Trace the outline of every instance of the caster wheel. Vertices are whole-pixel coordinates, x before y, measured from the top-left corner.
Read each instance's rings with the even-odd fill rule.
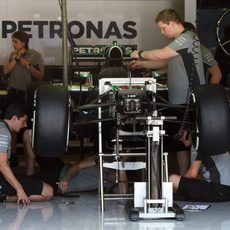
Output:
[[[130,215],[131,222],[132,221],[138,221],[139,219],[139,211],[137,210],[131,210]]]

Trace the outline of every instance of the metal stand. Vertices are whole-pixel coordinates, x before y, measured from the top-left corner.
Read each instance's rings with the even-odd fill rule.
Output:
[[[129,86],[130,92],[126,98],[121,102],[118,101],[116,107],[127,106],[122,111],[126,116],[131,115],[132,119],[134,116],[136,120],[140,120],[145,123],[145,132],[134,132],[126,133],[119,129],[121,121],[120,113],[118,108],[114,108],[116,120],[116,141],[114,147],[114,152],[110,154],[103,153],[102,142],[102,127],[99,122],[99,149],[100,171],[100,197],[101,211],[104,212],[104,201],[107,199],[134,199],[134,206],[130,213],[131,220],[169,218],[174,218],[178,220],[184,220],[184,215],[183,210],[173,203],[173,192],[172,183],[168,181],[168,170],[167,153],[163,153],[163,136],[165,133],[163,126],[164,117],[158,117],[156,109],[152,106],[148,106],[153,110],[142,114],[141,101],[140,102],[134,93],[140,94],[140,92],[132,91],[133,87],[127,79],[101,79],[99,82],[99,91],[102,95],[104,92],[114,88],[118,88],[125,84]],[[131,194],[117,194],[115,198],[114,195],[104,193],[103,167],[115,168],[117,171],[122,170],[129,170],[146,169],[146,182],[134,182],[134,196]],[[122,151],[122,145],[121,140],[124,135],[133,136],[143,135],[147,141],[146,140],[144,152],[132,152],[126,153]],[[146,90],[146,95],[148,91],[156,92],[155,82],[149,83],[146,84],[147,79],[131,79],[142,87],[148,86],[148,90]],[[145,162],[122,162],[121,157],[126,155],[131,156],[145,156]],[[111,163],[104,162],[104,158],[108,156],[114,157],[115,161]],[[150,105],[155,99],[153,98],[148,98]],[[101,110],[99,107],[99,120],[101,117]],[[125,92],[121,92],[122,95]]]
[[[168,168],[167,153],[163,153],[163,140],[162,136],[164,135],[163,124],[164,117],[147,117],[147,125],[148,129],[146,133],[147,133],[148,144],[147,159],[147,182],[134,182],[134,189],[134,208],[130,212],[130,216],[131,220],[136,221],[140,219],[149,219],[170,218],[174,218],[178,220],[184,220],[184,213],[182,209],[173,202],[173,190],[172,183],[168,181]]]

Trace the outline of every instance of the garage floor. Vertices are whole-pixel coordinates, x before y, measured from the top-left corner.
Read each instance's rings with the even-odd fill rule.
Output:
[[[77,229],[82,230],[126,230],[130,229],[139,230],[146,230],[157,229],[161,230],[186,229],[198,229],[229,230],[230,222],[229,214],[230,212],[230,202],[220,203],[210,203],[211,206],[205,210],[195,210],[194,207],[201,203],[196,203],[180,201],[175,201],[180,207],[184,207],[185,205],[189,205],[190,210],[185,210],[185,219],[182,221],[178,221],[174,219],[162,219],[131,221],[129,213],[126,207],[126,202],[121,200],[111,201],[105,201],[105,211],[103,214],[100,210],[100,205],[97,191],[79,193],[79,197],[70,198],[66,197],[54,197],[50,202],[37,203],[33,203],[29,206],[17,205],[14,203],[0,203],[0,230],[53,230],[73,230]],[[74,149],[72,145],[70,154],[65,155],[65,162],[73,162],[80,159],[80,155],[78,149]],[[20,161],[20,171],[24,172],[24,156],[19,154],[18,156]],[[172,157],[169,162],[171,162],[171,167],[174,172],[175,168],[175,161]]]
[[[81,193],[79,198],[74,198],[54,197],[50,202],[38,203],[34,203],[29,206],[18,206],[13,203],[0,203],[0,229],[7,230],[44,230],[48,229],[63,230],[76,230],[74,229],[87,230],[101,229],[108,230],[117,230],[138,229],[142,230],[159,229],[165,230],[180,229],[211,229],[220,230],[229,229],[230,223],[229,212],[230,214],[230,202],[212,204],[207,210],[197,211],[185,211],[185,217],[184,221],[178,221],[174,219],[144,220],[134,221],[130,221],[129,215],[125,208],[124,201],[106,201],[104,215],[100,212],[99,203],[97,192],[89,192],[85,193]],[[182,207],[186,204],[193,204],[197,205],[199,203],[191,203],[179,201],[176,203]]]

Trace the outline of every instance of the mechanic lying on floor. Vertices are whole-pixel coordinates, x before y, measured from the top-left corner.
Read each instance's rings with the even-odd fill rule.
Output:
[[[6,201],[28,204],[32,201],[45,201],[50,199],[53,195],[53,190],[51,186],[45,183],[41,180],[22,175],[16,175],[11,169],[9,165],[9,160],[11,152],[11,133],[14,132],[18,133],[19,131],[27,126],[27,116],[24,108],[21,104],[15,103],[8,106],[8,107],[5,113],[3,121],[0,121],[0,187],[1,185],[0,194],[0,201]]]
[[[184,196],[189,200],[209,202],[221,202],[230,200],[230,155],[228,151],[224,153],[219,155],[203,155],[198,153],[195,159],[191,164],[188,170],[184,176],[172,175],[169,177],[169,181],[174,183],[173,184],[174,191]],[[187,146],[192,146],[192,139],[190,134],[188,140],[186,138],[187,134],[186,132],[182,138],[183,143]]]
[[[97,189],[99,185],[99,167],[97,163],[96,163],[98,156],[94,155],[84,158],[79,162],[75,163],[72,165],[64,163],[61,158],[56,157],[54,158],[35,156],[34,152],[32,148],[31,140],[32,134],[31,129],[29,129],[24,131],[23,141],[25,148],[25,153],[30,160],[29,171],[27,169],[27,175],[29,172],[31,176],[33,173],[35,177],[41,178],[43,180],[54,187],[56,193],[72,193],[82,191],[87,191]],[[110,192],[115,193],[127,193],[127,178],[125,170],[119,170],[119,183],[115,183],[115,177],[116,173],[115,170],[105,168],[104,173],[105,185]],[[39,174],[34,174],[35,167],[35,159],[39,166],[40,170]]]

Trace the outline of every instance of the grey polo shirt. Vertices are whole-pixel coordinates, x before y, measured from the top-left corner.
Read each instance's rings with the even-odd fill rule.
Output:
[[[17,90],[26,90],[27,85],[32,82],[32,77],[29,69],[28,69],[24,66],[22,66],[18,63],[17,63],[12,71],[11,71],[9,79],[9,86]],[[26,55],[25,56],[25,57],[35,68],[40,69],[44,68],[44,61],[41,54],[38,52],[32,49],[30,49]],[[10,56],[10,59],[11,61],[16,54],[15,52],[12,52]]]
[[[193,87],[203,84],[205,84],[205,79],[204,72],[203,63],[200,45],[199,39],[195,33],[188,31],[186,31],[179,36],[171,42],[168,46],[170,48],[177,52],[179,55],[175,57],[170,58],[168,64],[168,87],[169,101],[174,104],[186,104],[186,97],[188,89],[189,82],[189,78],[192,76]]]
[[[4,123],[6,122],[0,121],[0,153],[7,153],[8,155],[8,159],[10,158],[11,152],[11,134],[6,124]]]

